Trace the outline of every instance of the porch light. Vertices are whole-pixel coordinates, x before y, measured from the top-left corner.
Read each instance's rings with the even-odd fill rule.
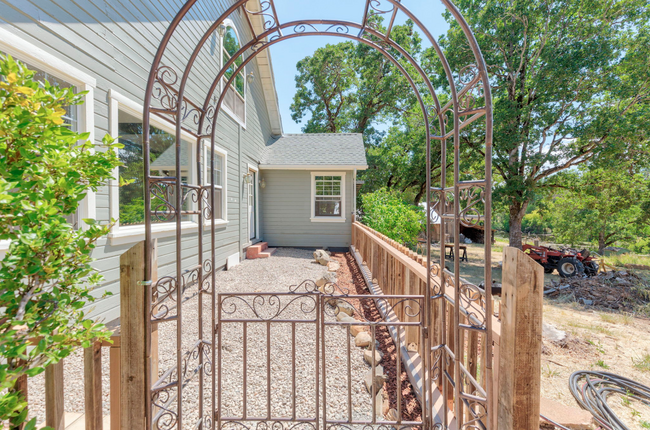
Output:
[[[266,183],[264,178],[262,178],[259,182],[260,187],[263,189],[266,187]]]
[[[252,84],[255,78],[254,73],[251,71],[247,76],[247,82],[249,85]]]
[[[222,24],[218,27],[217,31],[221,38],[222,36],[222,39],[226,31],[226,26]]]

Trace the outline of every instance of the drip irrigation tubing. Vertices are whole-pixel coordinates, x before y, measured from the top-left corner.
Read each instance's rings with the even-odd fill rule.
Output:
[[[573,373],[569,379],[569,387],[577,402],[585,409],[592,413],[595,420],[606,430],[629,430],[610,407],[607,402],[608,395],[618,394],[632,400],[637,400],[650,407],[650,387],[644,385],[632,380],[612,373],[582,370]]]

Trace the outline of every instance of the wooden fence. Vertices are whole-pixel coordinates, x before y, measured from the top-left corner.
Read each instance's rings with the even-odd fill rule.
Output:
[[[487,378],[491,378],[497,400],[492,402],[493,408],[490,412],[493,428],[522,430],[539,428],[539,422],[541,339],[541,313],[543,282],[543,269],[517,248],[507,248],[504,252],[502,292],[502,301],[494,306],[505,319],[492,315],[493,356],[488,358],[485,337],[475,330],[460,330],[459,344],[464,346],[461,362],[481,385],[485,388]],[[424,295],[426,290],[426,256],[422,256],[380,233],[356,221],[352,226],[352,248],[363,270],[369,271],[372,277],[371,283],[378,286],[382,294],[407,295]],[[445,343],[454,351],[453,322],[455,293],[453,286],[444,285],[444,293],[450,300],[439,301],[445,307],[431,306],[429,334],[432,346]],[[469,419],[469,410],[454,411],[455,407],[465,408],[460,401],[454,404],[453,391],[449,383],[439,377],[438,382],[439,391],[447,393],[446,403],[454,414],[463,414]],[[408,327],[405,334],[407,344],[415,344],[420,357],[424,353],[422,345],[418,345],[419,328]],[[461,314],[461,323],[467,323],[468,318],[486,313],[476,302]],[[440,268],[436,266],[432,268],[432,283],[440,283]],[[408,320],[408,316],[396,308],[397,319]],[[453,376],[453,363],[447,372]],[[442,329],[443,320],[447,330]],[[451,272],[442,269],[451,277]]]
[[[84,348],[84,421],[86,430],[103,430],[104,420],[102,402],[102,348],[109,348],[109,368],[110,430],[127,430],[144,427],[138,425],[139,420],[143,420],[145,415],[144,400],[147,391],[144,385],[144,320],[148,315],[144,310],[144,298],[145,288],[139,283],[144,277],[144,242],[139,242],[120,256],[120,302],[121,314],[120,319],[107,326],[112,331],[111,342],[96,342],[88,348]],[[47,367],[45,371],[45,425],[56,430],[63,430],[72,423],[66,421],[64,387],[64,364],[66,360],[62,360]],[[29,402],[27,377],[23,376],[18,382],[18,386]],[[152,373],[157,374],[157,341],[152,346]],[[154,240],[153,269],[154,278],[157,272],[156,255],[157,244]],[[153,327],[152,337],[157,336],[157,329]],[[132,381],[139,380],[139,385]],[[74,429],[78,428],[75,420]]]

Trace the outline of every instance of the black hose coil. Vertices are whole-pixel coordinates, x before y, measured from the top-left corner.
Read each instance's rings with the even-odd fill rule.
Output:
[[[603,428],[610,430],[630,430],[627,426],[621,421],[607,403],[607,397],[611,394],[617,393],[639,401],[650,406],[650,387],[644,385],[632,380],[612,373],[582,370],[574,372],[569,379],[569,387],[577,402],[585,409],[591,412],[594,417]]]

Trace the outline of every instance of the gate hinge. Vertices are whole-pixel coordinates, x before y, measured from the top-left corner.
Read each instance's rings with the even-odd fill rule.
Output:
[[[424,338],[428,339],[429,335],[429,332],[428,327],[423,327],[423,332]]]

